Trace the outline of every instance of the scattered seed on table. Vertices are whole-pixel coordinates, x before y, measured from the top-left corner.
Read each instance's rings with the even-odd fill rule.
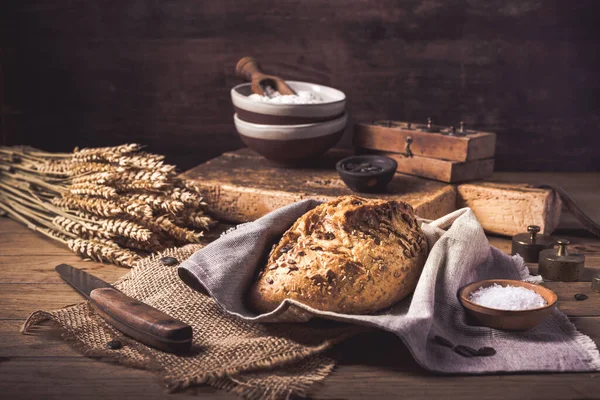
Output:
[[[586,294],[578,293],[579,294],[575,294],[574,297],[577,301],[583,301],[589,298],[588,297]]]

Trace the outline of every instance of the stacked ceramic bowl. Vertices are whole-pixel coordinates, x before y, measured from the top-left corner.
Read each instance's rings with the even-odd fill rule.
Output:
[[[277,163],[287,165],[297,165],[306,163],[317,158],[338,142],[342,136],[347,122],[345,107],[346,98],[343,92],[329,87],[305,82],[287,81],[288,85],[297,92],[309,93],[320,101],[307,104],[278,103],[258,100],[252,95],[250,83],[241,84],[231,89],[231,97],[235,111],[234,120],[237,131],[246,145],[266,158]]]

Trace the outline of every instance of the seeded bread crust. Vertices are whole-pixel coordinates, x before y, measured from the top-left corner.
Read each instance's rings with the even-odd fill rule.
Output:
[[[298,219],[269,254],[267,265],[261,272],[249,292],[249,305],[261,314],[272,311],[285,299],[293,299],[319,310],[353,314],[368,314],[387,308],[414,291],[424,265],[427,253],[427,240],[416,220],[412,207],[404,202],[365,199],[354,196],[344,196],[318,206]]]

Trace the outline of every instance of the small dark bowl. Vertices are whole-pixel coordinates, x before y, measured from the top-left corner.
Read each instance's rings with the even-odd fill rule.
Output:
[[[387,186],[392,179],[397,168],[397,162],[389,157],[374,155],[361,155],[348,157],[341,160],[336,164],[336,169],[343,181],[352,191],[366,193],[378,193],[385,192]],[[374,171],[369,171],[367,166],[367,171],[353,171],[348,168],[349,163],[358,166],[365,163],[382,170]]]

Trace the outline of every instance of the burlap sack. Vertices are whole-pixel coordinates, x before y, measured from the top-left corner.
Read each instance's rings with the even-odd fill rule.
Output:
[[[28,333],[36,323],[46,320],[55,321],[64,331],[63,338],[86,355],[103,358],[121,364],[154,371],[163,378],[166,385],[172,390],[182,389],[191,385],[206,384],[231,391],[250,399],[261,398],[274,399],[287,398],[292,394],[305,396],[310,386],[328,376],[334,366],[334,361],[320,354],[338,341],[365,329],[353,326],[325,321],[300,326],[287,324],[267,325],[246,321],[226,313],[207,295],[191,289],[177,277],[177,266],[167,266],[159,261],[161,257],[171,256],[183,261],[202,247],[198,245],[190,245],[180,249],[172,249],[144,260],[115,284],[118,289],[130,296],[159,309],[191,325],[194,330],[194,344],[191,356],[181,356],[161,352],[127,338],[110,326],[92,310],[86,302],[54,311],[39,311],[32,314],[23,325],[23,332]],[[108,342],[116,339],[125,344],[121,349],[112,350],[107,347]]]

